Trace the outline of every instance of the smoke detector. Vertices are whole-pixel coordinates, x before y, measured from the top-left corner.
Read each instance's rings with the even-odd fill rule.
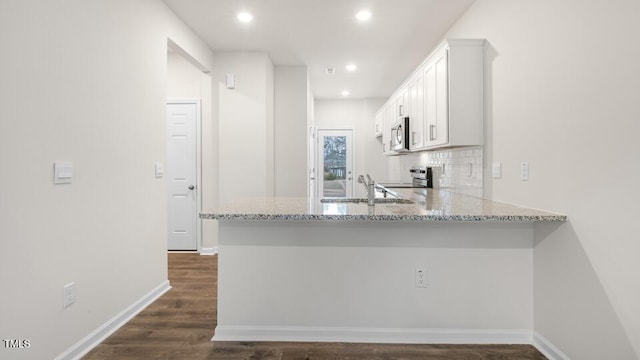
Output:
[[[335,68],[326,68],[325,70],[327,75],[334,75],[335,73]]]

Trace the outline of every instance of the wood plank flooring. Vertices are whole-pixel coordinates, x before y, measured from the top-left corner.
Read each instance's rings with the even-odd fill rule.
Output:
[[[86,355],[83,360],[176,359],[184,360],[217,359],[385,359],[448,359],[455,360],[496,359],[515,359],[542,360],[546,358],[530,345],[421,345],[322,343],[232,342],[211,342],[216,322],[217,262],[217,256],[203,256],[191,253],[169,253],[169,279],[173,288]]]

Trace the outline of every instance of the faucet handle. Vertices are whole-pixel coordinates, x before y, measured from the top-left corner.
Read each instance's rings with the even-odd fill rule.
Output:
[[[357,182],[360,183],[365,183],[364,177],[363,175],[359,175]]]

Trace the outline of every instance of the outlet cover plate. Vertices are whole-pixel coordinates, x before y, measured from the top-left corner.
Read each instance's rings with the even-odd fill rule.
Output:
[[[520,177],[522,181],[528,181],[529,179],[529,163],[527,162],[522,162],[520,168]]]
[[[63,287],[63,308],[65,308],[71,305],[75,302],[76,293],[75,292],[75,283],[73,282],[68,284]]]
[[[427,271],[425,267],[424,267],[419,266],[415,268],[415,287],[418,288],[427,288]]]

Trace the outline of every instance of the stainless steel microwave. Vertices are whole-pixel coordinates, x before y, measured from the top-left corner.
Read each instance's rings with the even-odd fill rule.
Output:
[[[391,150],[399,152],[404,152],[409,151],[409,138],[410,134],[409,125],[409,117],[402,117],[391,129]]]

